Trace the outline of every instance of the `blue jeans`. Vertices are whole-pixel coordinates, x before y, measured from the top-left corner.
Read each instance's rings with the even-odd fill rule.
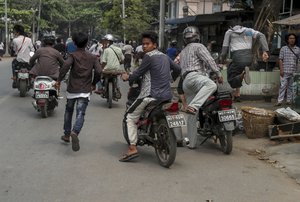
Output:
[[[64,118],[64,134],[68,136],[70,135],[71,131],[72,131],[78,135],[79,135],[80,132],[83,126],[85,113],[89,102],[88,98],[75,98],[73,99],[67,99]],[[72,130],[72,120],[74,108],[76,102],[77,100],[76,111],[76,119],[74,125]]]

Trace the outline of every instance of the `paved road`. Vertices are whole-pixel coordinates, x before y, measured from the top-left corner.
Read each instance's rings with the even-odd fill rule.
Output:
[[[86,121],[80,137],[81,151],[74,153],[69,145],[61,143],[59,138],[62,134],[63,116],[65,100],[61,100],[59,106],[51,117],[43,120],[31,105],[31,92],[26,98],[20,98],[17,91],[11,88],[9,60],[5,59],[0,64],[0,124],[1,128],[0,137],[0,201],[7,202],[75,202],[98,201],[102,202],[115,201],[167,201],[201,201],[212,200],[216,202],[253,202],[280,201],[291,202],[298,201],[300,196],[299,185],[280,171],[265,163],[247,155],[245,151],[235,148],[230,156],[223,155],[213,143],[207,143],[194,151],[179,147],[176,161],[170,169],[163,168],[158,165],[153,148],[145,147],[140,148],[141,156],[137,161],[130,163],[120,163],[117,158],[127,149],[122,136],[121,121],[124,110],[124,99],[114,104],[112,109],[108,109],[105,101],[94,94],[87,110]],[[121,82],[123,95],[125,97],[127,86]]]

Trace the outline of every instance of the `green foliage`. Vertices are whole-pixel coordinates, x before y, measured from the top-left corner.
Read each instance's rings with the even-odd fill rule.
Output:
[[[120,37],[123,38],[124,31],[127,39],[132,39],[137,40],[142,32],[149,29],[151,22],[157,20],[159,11],[159,0],[125,0],[125,11],[126,17],[122,19],[122,0],[21,0],[8,0],[8,17],[14,22],[21,20],[27,32],[31,30],[34,22],[36,28],[38,23],[40,28],[40,33],[54,31],[59,35],[66,37],[72,32],[80,31],[89,33],[93,37],[103,35],[108,32]],[[38,10],[40,1],[41,3],[41,12],[40,19],[38,19]],[[4,7],[0,6],[0,15],[4,17]],[[4,23],[0,23],[0,29],[4,29]],[[11,28],[14,23],[10,23]]]

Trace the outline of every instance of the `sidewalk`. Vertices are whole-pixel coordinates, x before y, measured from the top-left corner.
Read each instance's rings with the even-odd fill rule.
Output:
[[[234,147],[240,150],[245,151],[250,155],[258,159],[270,164],[284,172],[288,174],[287,175],[296,180],[296,182],[300,184],[300,141],[298,140],[293,141],[283,140],[272,140],[267,136],[264,138],[248,139],[243,132],[238,132],[234,137]],[[280,107],[274,107],[276,100],[272,100],[272,102],[266,102],[262,100],[252,100],[254,101],[247,100],[243,100],[239,103],[233,103],[239,110],[243,106],[249,106],[267,109],[271,110],[275,110]],[[286,107],[284,104],[282,107]]]

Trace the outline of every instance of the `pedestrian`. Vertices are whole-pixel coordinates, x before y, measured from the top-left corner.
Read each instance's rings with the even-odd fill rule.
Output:
[[[124,132],[128,134],[128,136],[130,143],[126,153],[118,161],[124,162],[129,161],[139,156],[137,148],[137,122],[141,114],[146,106],[151,102],[156,100],[161,101],[165,101],[173,99],[170,83],[171,77],[171,71],[173,80],[174,80],[179,76],[180,72],[180,67],[172,61],[169,57],[158,50],[158,35],[154,32],[147,32],[142,34],[142,38],[143,50],[145,54],[143,58],[141,66],[131,74],[125,73],[122,74],[122,79],[131,83],[138,80],[142,77],[141,91],[137,99],[133,103],[127,110],[125,115],[126,121],[126,126]]]
[[[66,48],[62,41],[63,40],[59,37],[57,38],[56,39],[56,44],[52,47],[55,49],[59,52],[60,52],[60,54],[64,57],[66,53]]]
[[[12,62],[12,72],[13,78],[12,76],[13,82],[12,87],[17,89],[16,82],[16,74],[15,70],[16,70],[21,67],[26,67],[29,71],[31,68],[29,64],[30,56],[30,52],[34,52],[34,47],[31,39],[25,35],[24,27],[21,25],[16,24],[13,29],[15,37],[12,42],[12,44],[13,50],[16,55],[16,57]]]
[[[230,83],[231,88],[235,89],[233,95],[234,101],[240,102],[240,89],[242,85],[243,79],[248,86],[251,82],[249,72],[249,66],[251,65],[253,57],[252,48],[253,39],[258,39],[262,48],[263,53],[261,58],[266,62],[269,56],[268,55],[269,48],[264,34],[251,28],[244,27],[239,25],[235,25],[237,26],[231,27],[227,30],[224,37],[222,50],[221,57],[221,63],[224,64],[226,58],[229,50],[232,61],[229,65],[227,72],[227,78],[229,85]]]
[[[187,121],[187,127],[188,137],[190,141],[188,147],[191,149],[195,149],[197,145],[197,116],[199,109],[205,102],[211,94],[212,94],[216,91],[217,87],[216,83],[209,78],[209,72],[215,72],[217,75],[218,82],[222,84],[223,79],[220,71],[214,60],[207,49],[204,45],[200,43],[200,34],[198,28],[193,26],[188,26],[183,32],[183,40],[185,44],[184,48],[180,54],[180,61],[182,81],[178,83],[183,85],[177,87],[183,89],[179,91],[180,95],[184,94],[186,101],[188,105],[185,110],[188,114]]]
[[[286,93],[286,103],[287,105],[291,105],[292,97],[292,93],[293,75],[297,70],[297,66],[300,61],[300,48],[296,46],[297,42],[297,36],[293,33],[289,33],[291,34],[286,35],[285,41],[286,45],[281,48],[280,51],[279,57],[280,77],[280,83],[279,94],[275,106],[281,106],[284,100]]]
[[[69,54],[75,52],[77,48],[75,44],[74,43],[73,39],[69,37],[66,42],[66,52]]]
[[[5,52],[4,48],[4,44],[1,40],[0,45],[0,60],[2,58]]]
[[[64,135],[60,138],[65,142],[70,142],[70,136],[72,141],[72,150],[77,152],[80,148],[79,141],[78,137],[80,133],[84,123],[84,119],[86,111],[90,97],[91,91],[94,90],[96,84],[99,79],[99,75],[101,72],[101,66],[97,57],[86,51],[85,51],[88,41],[88,36],[83,33],[75,33],[73,37],[74,42],[77,47],[76,51],[70,54],[70,57],[67,58],[63,66],[60,70],[59,79],[58,77],[57,85],[59,88],[61,82],[65,76],[68,71],[70,70],[69,82],[68,82],[66,95],[67,99],[64,118]],[[76,116],[74,124],[72,128],[72,120],[75,103],[76,105]]]
[[[177,42],[176,40],[172,40],[170,44],[170,47],[167,49],[166,54],[174,61],[176,57],[179,53],[179,51],[177,47],[175,46],[177,46]]]
[[[124,56],[125,57],[124,61],[124,65],[125,71],[129,72],[130,71],[132,58],[133,48],[130,44],[128,40],[126,40],[122,50],[123,50]]]

